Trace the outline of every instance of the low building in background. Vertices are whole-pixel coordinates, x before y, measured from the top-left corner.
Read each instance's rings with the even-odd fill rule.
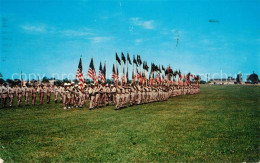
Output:
[[[229,78],[220,78],[210,79],[210,84],[215,84],[224,85],[228,85],[235,84],[236,83],[236,79],[232,77],[227,77]]]

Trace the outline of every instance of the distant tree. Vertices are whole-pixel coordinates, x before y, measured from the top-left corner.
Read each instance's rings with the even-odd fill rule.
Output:
[[[49,83],[49,79],[45,76],[44,78],[43,76],[42,82],[45,83]]]
[[[112,83],[111,79],[106,79],[106,83],[111,84]]]
[[[90,79],[84,79],[84,83],[89,84],[91,83]]]
[[[54,80],[54,85],[61,86],[63,82],[60,80],[56,80],[55,82]]]
[[[64,83],[69,83],[71,81],[67,79],[69,78],[66,78],[64,79],[63,80]]]
[[[2,84],[6,81],[4,79],[0,78],[0,84]]]
[[[37,80],[33,79],[32,78],[31,83],[34,83],[39,82]]]
[[[76,85],[77,83],[78,85],[79,81],[78,79],[74,79],[73,81]]]
[[[17,85],[21,85],[21,80],[19,79],[14,79],[14,84]]]
[[[14,84],[14,81],[11,79],[7,79],[6,82],[10,84]]]
[[[248,77],[248,80],[253,84],[257,84],[259,81],[258,75],[254,73],[252,74]]]
[[[206,84],[206,81],[202,80],[201,79],[200,84]]]

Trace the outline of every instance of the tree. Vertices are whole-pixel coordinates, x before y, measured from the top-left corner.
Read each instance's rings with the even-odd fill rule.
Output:
[[[73,81],[76,85],[77,83],[78,85],[79,81],[78,79],[74,79]]]
[[[54,80],[54,85],[61,86],[63,82],[60,80],[56,80],[55,82]]]
[[[45,83],[49,83],[49,79],[45,76],[44,78],[43,76],[42,82]]]
[[[0,84],[2,84],[6,81],[4,79],[0,78]]]
[[[67,79],[69,78],[66,78],[64,79],[63,80],[64,83],[69,83],[71,81]]]
[[[201,79],[200,84],[206,84],[206,81],[202,80]]]
[[[258,75],[253,72],[253,74],[252,74],[248,77],[248,81],[249,79],[251,83],[254,84],[258,84],[259,80]]]
[[[15,82],[11,79],[7,79],[6,82],[10,84],[13,84]]]

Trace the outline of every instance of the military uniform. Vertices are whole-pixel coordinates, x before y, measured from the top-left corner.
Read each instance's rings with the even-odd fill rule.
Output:
[[[18,86],[16,89],[16,90],[17,104],[19,108],[21,106],[22,92],[23,94],[22,88]]]
[[[4,84],[1,89],[1,93],[2,103],[2,108],[5,108],[6,106],[8,95],[8,89]]]
[[[96,91],[95,90],[94,91],[95,87],[90,87],[89,90],[90,101],[89,108],[90,110],[94,109],[95,105],[95,95]]]
[[[13,106],[13,102],[15,91],[15,87],[14,89],[11,85],[11,87],[8,87],[9,103],[9,106],[12,107]]]
[[[30,87],[26,87],[24,88],[25,96],[25,105],[29,105],[29,97],[31,92],[31,88]]]
[[[40,86],[38,92],[39,90],[39,96],[40,104],[43,105],[44,99],[44,90],[43,86],[44,85]]]
[[[37,89],[36,87],[32,87],[31,89],[32,101],[32,105],[35,105],[36,101]]]

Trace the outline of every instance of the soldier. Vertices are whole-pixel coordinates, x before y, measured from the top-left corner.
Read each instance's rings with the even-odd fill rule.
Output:
[[[22,94],[23,92],[21,86],[16,85],[18,86],[16,86],[16,90],[17,104],[19,108],[21,105]]]
[[[83,103],[85,94],[86,93],[82,93],[84,92],[84,88],[80,89],[79,87],[78,89],[78,99],[79,97],[78,102],[78,107],[81,108],[82,108],[82,107],[84,103],[84,101]]]
[[[88,86],[84,85],[82,90],[81,91],[82,100],[81,101],[81,107],[85,106],[86,102],[86,94],[89,94],[85,92],[87,92],[87,87]]]
[[[65,89],[61,89],[62,99],[63,97],[62,101],[63,103],[63,108],[66,110],[68,106],[67,107],[68,103],[67,95],[69,91],[68,88],[68,84],[66,83],[64,83],[64,87],[63,88]]]
[[[9,106],[10,108],[13,107],[13,103],[15,90],[13,87],[13,84],[10,84],[8,88],[8,92],[9,102]]]
[[[36,100],[37,89],[36,85],[33,85],[31,89],[32,101],[32,105],[35,106]]]
[[[92,85],[91,86],[89,89],[90,102],[89,107],[90,110],[93,110],[95,106],[95,98],[96,96],[94,91],[95,87],[96,86]]]
[[[121,104],[121,107],[125,107],[127,105],[126,100],[126,95],[125,97],[126,91],[126,90],[124,86],[123,85],[120,87],[121,91],[121,98],[120,96],[121,100],[120,104],[121,102],[120,106]]]
[[[0,84],[0,104],[2,107],[2,84]]]
[[[38,92],[39,90],[39,94],[40,104],[43,105],[44,99],[44,86],[42,83],[39,87],[39,88]]]
[[[137,104],[140,105],[142,101],[140,100],[142,100],[142,96],[141,87],[138,82],[136,89],[137,97]]]
[[[75,100],[74,102],[75,99],[74,86],[75,83],[73,82],[71,82],[71,84],[69,88],[71,89],[69,89],[70,95],[70,105],[69,109],[70,107],[73,108],[74,106],[74,104]]]
[[[60,97],[60,103],[63,103],[63,94],[65,91],[65,84],[63,83],[59,88],[58,93],[59,91]]]
[[[25,105],[28,106],[29,104],[29,96],[31,92],[31,89],[29,84],[26,84],[26,87],[24,87],[25,97]]]
[[[46,88],[47,104],[50,104],[51,93],[51,89],[49,83]]]
[[[117,89],[116,88],[112,83],[111,88],[111,94],[112,100],[114,105],[116,105],[116,93]]]
[[[53,89],[55,97],[55,98],[54,102],[57,103],[59,92],[59,88],[56,84],[55,86],[54,84]]]
[[[119,110],[121,107],[122,106],[121,101],[121,93],[122,95],[121,89],[120,87],[122,86],[118,85],[117,85],[116,90],[116,101],[115,110]]]
[[[106,84],[105,88],[104,86],[104,90],[103,93],[104,91],[103,98],[103,102],[107,107],[109,104],[109,100],[110,92],[110,88],[108,84]]]
[[[9,88],[8,86],[9,103],[9,107],[12,107],[13,106],[13,102],[15,91],[14,87],[13,89],[13,84],[11,84]]]
[[[96,84],[94,91],[95,95],[95,106],[98,107],[102,107],[102,101],[103,89],[102,85]]]
[[[77,109],[79,106],[79,102],[81,102],[80,99],[80,93],[78,87],[78,85],[75,85],[74,90],[74,96],[75,100],[74,98],[75,102],[74,100],[74,105]]]
[[[5,83],[4,83],[1,90],[2,105],[2,108],[5,108],[6,106],[8,95],[8,90],[6,86],[8,85]]]

